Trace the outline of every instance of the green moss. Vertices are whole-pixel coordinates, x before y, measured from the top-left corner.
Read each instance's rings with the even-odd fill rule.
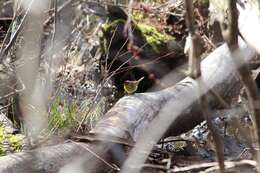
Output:
[[[4,138],[5,131],[3,127],[0,127],[0,156],[2,156],[6,154],[6,149],[5,149],[3,144],[5,137]]]
[[[18,135],[10,135],[9,139],[10,145],[11,150],[17,152],[21,151],[22,147],[22,143],[24,136],[22,135],[16,134]]]
[[[194,3],[198,3],[198,5],[205,7],[209,7],[209,0],[194,0]]]
[[[152,47],[153,51],[157,52],[157,53],[159,52],[161,47],[163,44],[164,43],[170,39],[173,39],[169,35],[161,33],[153,26],[146,24],[140,23],[138,24],[137,25],[136,30],[139,30],[147,43]],[[107,22],[104,24],[103,25],[103,31],[106,32],[110,30],[113,31],[115,28],[116,30],[117,25],[121,24],[125,24],[126,21],[121,19],[119,19],[112,22]]]
[[[118,26],[117,25],[121,24],[125,24],[126,21],[122,19],[118,19],[116,20],[112,21],[114,22],[107,22],[102,25],[102,27],[105,32],[109,30],[110,29],[114,29]]]
[[[22,143],[24,136],[20,134],[7,134],[4,128],[5,127],[0,126],[0,156],[6,155],[7,153],[7,151],[12,152],[20,152],[22,148]]]
[[[169,40],[171,37],[165,34],[160,33],[155,27],[145,24],[138,24],[138,27],[142,33],[142,34],[145,38],[148,44],[152,47],[155,52],[159,52],[160,48],[161,48],[162,44]]]
[[[4,137],[5,132],[4,127],[0,127],[0,141],[2,141]]]
[[[134,10],[132,14],[133,19],[137,22],[139,22],[145,19],[145,13],[142,11],[138,10]]]

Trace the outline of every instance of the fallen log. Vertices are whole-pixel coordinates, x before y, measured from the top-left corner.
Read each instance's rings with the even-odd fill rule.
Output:
[[[127,141],[130,137],[135,141],[140,138],[143,132],[150,126],[150,122],[163,112],[162,108],[170,102],[171,110],[179,110],[178,107],[174,108],[173,103],[179,107],[178,100],[183,100],[183,96],[187,100],[197,92],[197,83],[188,77],[174,86],[164,90],[153,93],[136,94],[122,98],[104,117],[96,126],[92,131],[93,134],[104,134],[121,138]],[[69,163],[76,158],[84,155],[88,161],[95,160],[105,163],[103,159],[97,159],[99,156],[106,159],[107,152],[110,148],[103,143],[91,142],[89,143],[71,142],[37,149],[31,151],[8,155],[0,158],[0,172],[6,173],[19,172],[37,173],[40,172],[58,172],[60,168]],[[236,88],[239,87],[239,81],[236,75],[236,71],[231,64],[231,58],[227,46],[223,45],[210,54],[202,63],[202,72],[203,80],[207,82],[208,88],[212,88],[221,96],[228,99],[230,95],[237,91]],[[178,135],[190,129],[203,120],[202,116],[195,101],[190,106],[175,117],[173,122],[170,122],[170,128],[166,131],[161,131],[165,136],[170,135]],[[250,48],[240,39],[240,50],[247,62],[255,55],[255,51]],[[209,100],[212,107],[217,106],[215,98],[210,95]],[[160,125],[166,130],[168,127]],[[93,168],[98,166],[94,163]],[[157,130],[152,128],[153,132]],[[167,114],[172,111],[168,110]],[[171,112],[176,114],[176,111]],[[111,165],[106,166],[111,168]]]
[[[67,143],[63,144],[60,144],[60,145],[43,148],[26,152],[19,153],[5,156],[0,158],[1,165],[0,166],[0,172],[3,173],[24,173],[45,172],[58,172],[59,168],[73,160],[76,156],[80,156],[82,154],[86,153],[86,149],[85,151],[84,148],[80,147],[73,143]]]
[[[188,77],[183,80],[172,87],[166,89],[158,92],[144,93],[127,96],[119,100],[113,108],[107,112],[103,119],[98,122],[96,126],[91,132],[94,133],[100,133],[124,138],[128,139],[129,137],[136,141],[140,135],[148,127],[150,122],[155,118],[165,105],[171,102],[177,102],[186,97],[187,101],[185,102],[190,102],[190,100],[196,94],[198,90],[196,81]],[[231,99],[239,90],[240,86],[238,78],[228,51],[226,46],[223,45],[210,54],[202,63],[202,77],[205,82],[208,89],[211,89],[225,99]],[[196,100],[192,100],[191,105],[187,105],[187,110],[182,110],[181,114],[177,116],[174,122],[169,122],[171,125],[167,132],[165,132],[164,136],[175,136],[188,131],[201,122],[203,119],[200,108]],[[255,52],[244,44],[242,40],[240,40],[241,52],[248,60],[254,56]],[[209,106],[213,107],[217,106],[217,102],[215,96],[208,94]],[[178,108],[177,105],[171,104],[170,112],[174,113],[174,110]],[[164,123],[163,127],[167,128]],[[209,91],[205,91],[206,94]]]
[[[131,138],[135,141],[140,137],[144,130],[148,128],[150,122],[154,119],[169,100],[177,102],[183,98],[183,96],[188,96],[192,93],[196,93],[196,82],[189,78],[188,77],[174,86],[161,91],[156,92],[135,94],[130,96],[127,96],[119,100],[115,106],[105,114],[103,119],[98,122],[96,126],[91,132],[97,134],[105,134],[111,136],[113,136],[127,140]],[[56,172],[64,165],[76,157],[87,153],[93,157],[84,147],[91,148],[96,152],[96,148],[101,146],[92,143],[88,144],[79,144],[83,147],[79,147],[78,143],[71,142],[63,144],[42,148],[26,152],[4,156],[0,158],[0,172],[8,173],[13,172]],[[236,71],[231,64],[231,58],[227,46],[223,45],[211,53],[202,63],[202,75],[205,81],[208,81],[207,86],[214,89],[219,95],[227,99],[239,85],[239,81],[236,75]],[[202,116],[195,101],[186,111],[179,114],[177,118],[173,122],[166,135],[177,135],[192,128],[203,120]],[[250,48],[240,39],[240,44],[241,52],[248,61],[255,55],[255,51]],[[210,103],[213,107],[216,101],[214,97],[210,95]],[[99,153],[103,156],[105,152],[102,148]]]

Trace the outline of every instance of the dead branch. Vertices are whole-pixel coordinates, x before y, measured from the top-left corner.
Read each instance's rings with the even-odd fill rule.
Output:
[[[217,170],[219,170],[218,163],[216,162],[211,162],[207,163],[204,163],[191,165],[184,167],[175,167],[169,171],[174,173],[181,172],[196,171],[200,171],[204,173],[206,173],[203,171],[201,171],[206,169],[207,172],[213,172]],[[256,162],[252,160],[242,160],[240,161],[227,161],[226,160],[225,165],[228,169],[232,170],[232,168],[241,167],[245,166],[246,167],[251,167],[253,170],[256,166]],[[160,166],[148,164],[146,164],[142,165],[143,170],[144,169],[150,168],[158,170],[166,171],[168,170],[164,167],[166,166]]]
[[[240,77],[245,87],[247,95],[248,95],[248,99],[250,111],[254,119],[256,132],[255,133],[257,141],[258,147],[260,144],[260,110],[257,104],[260,99],[260,95],[258,91],[257,87],[253,79],[250,74],[250,71],[246,63],[243,62],[243,58],[240,57],[242,56],[237,54],[237,49],[239,49],[238,44],[238,32],[239,34],[238,25],[238,13],[236,0],[230,0],[227,4],[227,10],[228,12],[226,18],[226,22],[222,20],[222,31],[224,40],[227,42],[230,51],[232,55],[233,59],[234,62],[237,67]],[[257,158],[259,162],[260,157],[260,153],[258,150],[257,154]],[[258,173],[260,170],[260,168],[258,164]]]
[[[194,25],[193,6],[193,1],[187,0],[185,0],[186,14],[186,19],[187,27],[189,30],[189,36],[191,39],[190,44],[191,42],[191,45],[189,51],[189,76],[195,79],[199,78],[201,74],[200,66],[202,50],[202,46],[200,43],[200,37],[196,32]],[[217,157],[221,173],[225,173],[224,156],[224,146],[220,136],[217,131],[211,120],[211,110],[208,104],[208,100],[206,95],[203,95],[204,83],[205,82],[202,78],[198,84],[199,86],[198,95],[202,95],[199,100],[199,102],[202,112],[203,116],[207,123],[207,125],[212,135],[214,143],[216,149]]]

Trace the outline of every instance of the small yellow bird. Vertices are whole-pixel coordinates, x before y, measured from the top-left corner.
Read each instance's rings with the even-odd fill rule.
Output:
[[[124,89],[127,94],[131,94],[135,92],[136,92],[136,91],[138,88],[139,83],[145,78],[143,77],[138,80],[132,81],[128,80],[124,81]]]

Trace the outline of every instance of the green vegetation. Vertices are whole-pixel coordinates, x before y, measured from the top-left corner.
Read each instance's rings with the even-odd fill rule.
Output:
[[[117,29],[115,28],[120,24],[125,24],[126,21],[122,19],[116,19],[118,20],[114,20],[113,22],[108,22],[104,23],[102,27],[105,32],[109,30],[110,29],[115,30],[113,29]]]
[[[166,34],[162,33],[161,33],[153,26],[147,24],[139,23],[138,24],[136,29],[139,30],[144,37],[146,42],[150,45],[155,52],[159,52],[162,45],[164,43],[170,39],[172,39],[172,37]],[[121,24],[125,24],[125,20],[119,19],[112,22],[108,22],[103,25],[103,29],[105,33],[106,32],[109,30],[115,30],[118,25]],[[141,17],[143,16],[138,16]]]
[[[152,47],[155,52],[159,52],[161,46],[167,41],[173,37],[168,36],[170,35],[160,33],[156,28],[150,25],[144,24],[138,24],[138,28],[139,28],[142,34],[145,38],[148,44]]]
[[[0,127],[0,156],[2,156],[6,154],[6,149],[4,148],[3,143],[5,139],[5,131],[3,127]]]
[[[6,155],[8,151],[9,152],[20,152],[22,148],[22,143],[24,136],[19,134],[7,134],[4,128],[5,127],[0,126],[0,156]]]
[[[93,99],[88,99],[84,100],[82,104],[81,105],[81,109],[80,109],[83,115],[82,117],[87,116],[84,119],[85,120],[84,123],[89,125],[90,127],[94,125],[95,123],[101,116],[104,112],[105,108],[105,105],[104,107],[106,101],[105,97],[103,97],[96,103],[95,104],[94,102],[95,106],[92,105],[93,103]],[[87,112],[87,115],[86,114]]]
[[[15,134],[17,135],[10,135],[9,138],[10,146],[11,150],[16,152],[21,151],[22,147],[22,141],[24,137],[24,136],[20,134]]]
[[[133,19],[137,22],[140,22],[144,20],[145,18],[146,17],[144,12],[140,10],[134,10],[132,14]]]
[[[196,3],[201,6],[208,7],[210,2],[208,1],[210,0],[194,0],[194,3]]]
[[[76,116],[77,111],[77,107],[76,103],[70,104],[66,101],[61,101],[61,99],[57,98],[56,99],[52,105],[51,108],[50,116],[49,121],[49,129],[60,129],[69,128],[73,125],[75,114]]]

